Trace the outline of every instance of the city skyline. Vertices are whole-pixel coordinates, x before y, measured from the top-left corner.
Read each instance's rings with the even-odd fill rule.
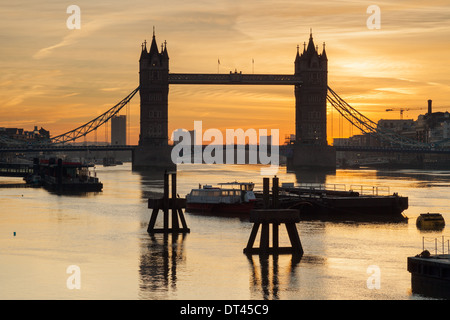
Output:
[[[150,4],[144,1],[134,1],[132,6],[115,0],[104,4],[77,1],[81,15],[80,29],[71,30],[66,25],[68,5],[45,0],[30,4],[22,1],[2,5],[0,20],[2,44],[1,59],[0,127],[32,128],[36,125],[50,131],[52,136],[63,133],[88,121],[109,109],[138,86],[141,42],[150,41],[154,26],[158,43],[166,41],[170,60],[170,73],[228,73],[235,70],[250,73],[293,74],[296,49],[308,41],[311,27],[315,43],[321,49],[325,41],[329,61],[328,84],[349,103],[374,121],[384,118],[399,119],[399,112],[386,113],[386,108],[410,108],[403,117],[414,118],[426,111],[427,100],[432,98],[435,111],[445,111],[450,102],[447,79],[450,69],[447,63],[450,10],[443,1],[430,1],[425,5],[418,1],[379,2],[381,17],[380,29],[369,29],[366,22],[370,16],[366,9],[373,3],[365,1],[353,1],[309,3],[305,1],[281,1],[275,6],[269,1],[212,2],[195,1],[188,4],[175,0],[164,4]],[[280,138],[295,132],[295,101],[293,87],[229,86],[172,86],[169,95],[169,133],[178,128],[191,129],[195,120],[201,120],[207,128],[253,128],[280,129]],[[139,98],[135,97],[131,104],[130,144],[137,144],[139,128]],[[103,136],[101,127],[98,137]],[[328,141],[333,137],[329,131]]]

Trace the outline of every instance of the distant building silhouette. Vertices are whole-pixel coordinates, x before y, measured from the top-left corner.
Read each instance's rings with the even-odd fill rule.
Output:
[[[126,116],[124,115],[120,115],[118,116],[114,116],[111,120],[111,145],[126,145],[127,143],[126,128]]]
[[[389,134],[391,132],[396,135],[400,135],[404,137],[424,143],[439,143],[440,146],[450,146],[450,114],[448,111],[444,112],[432,112],[432,101],[428,99],[428,112],[425,114],[420,114],[416,120],[410,119],[380,119],[377,124],[377,128],[380,130],[385,130],[385,134]],[[370,134],[366,134],[362,135],[357,135],[347,138],[334,138],[334,146],[384,146],[388,147],[392,144],[388,141],[380,141],[370,137]]]
[[[448,111],[444,112],[432,112],[432,100],[428,100],[428,112],[423,115],[419,115],[416,124],[417,140],[423,142],[428,143],[445,142],[448,147],[450,140],[450,114]]]
[[[35,126],[33,131],[27,131],[22,128],[10,128],[0,127],[0,136],[4,136],[10,139],[23,141],[30,142],[41,141],[45,141],[50,139],[50,132],[41,127],[38,131],[37,126]]]

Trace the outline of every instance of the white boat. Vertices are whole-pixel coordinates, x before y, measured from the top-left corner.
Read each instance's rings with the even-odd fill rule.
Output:
[[[191,191],[186,197],[186,211],[193,212],[208,213],[226,215],[232,215],[249,214],[253,208],[256,200],[254,192],[253,193],[254,183],[228,182],[230,183],[220,183],[218,188],[210,185],[199,186],[199,188],[193,189]]]

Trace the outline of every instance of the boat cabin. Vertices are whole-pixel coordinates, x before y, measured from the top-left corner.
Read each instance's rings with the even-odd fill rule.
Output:
[[[228,188],[218,187],[213,187],[210,185],[204,185],[203,188],[193,189],[191,191],[186,197],[187,202],[194,203],[241,203],[250,201],[255,200],[255,196],[253,192],[254,184],[252,183],[241,183],[236,182],[232,183],[222,183],[218,185],[223,186],[229,186]],[[238,188],[233,188],[234,186],[238,186]]]

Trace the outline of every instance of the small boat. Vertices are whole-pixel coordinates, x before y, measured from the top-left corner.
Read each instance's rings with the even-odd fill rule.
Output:
[[[443,217],[440,213],[423,213],[425,214],[420,214],[416,221],[416,225],[419,229],[432,230],[439,230],[444,228],[445,226],[445,221]]]
[[[52,159],[36,159],[33,167],[34,173],[24,178],[24,179],[28,184],[41,185],[45,188],[53,191],[62,192],[101,192],[103,185],[96,176],[95,171],[92,175],[89,169],[89,165],[78,162],[64,161],[61,159],[50,158]]]
[[[119,160],[117,160],[113,157],[105,157],[104,159],[103,157],[102,163],[104,167],[120,165],[124,164],[123,163],[123,162]]]
[[[199,186],[199,188],[193,189],[191,191],[186,197],[186,211],[191,212],[226,215],[236,215],[249,214],[253,208],[256,200],[254,192],[253,193],[254,183],[249,183],[232,182],[228,183],[220,183],[218,188],[210,185]]]
[[[104,167],[111,166],[116,166],[116,162],[114,158],[112,157],[105,157],[104,159],[103,157],[103,162],[102,162]]]

